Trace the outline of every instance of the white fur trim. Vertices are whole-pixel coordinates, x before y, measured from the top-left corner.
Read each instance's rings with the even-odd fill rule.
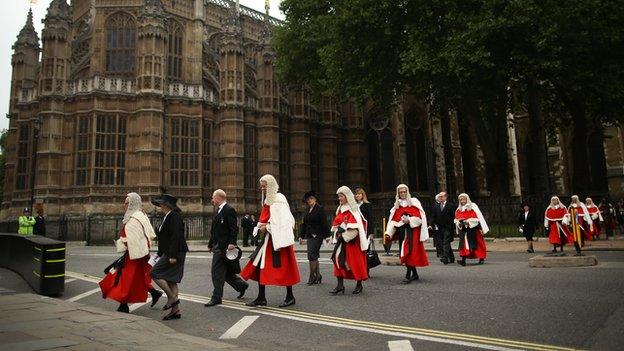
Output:
[[[410,217],[409,218],[409,224],[411,228],[414,228],[422,225],[422,219],[418,217],[412,216]]]
[[[271,235],[272,242],[274,250],[276,250],[293,245],[294,243],[294,232],[295,220],[290,210],[287,200],[283,194],[277,193],[275,197],[275,201],[270,205],[270,212],[271,214],[267,226],[267,230]]]

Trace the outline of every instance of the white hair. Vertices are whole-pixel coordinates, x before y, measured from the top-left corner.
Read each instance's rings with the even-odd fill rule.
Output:
[[[217,189],[213,192],[213,196],[218,196],[224,198],[222,199],[226,199],[227,196],[225,191],[221,189]]]

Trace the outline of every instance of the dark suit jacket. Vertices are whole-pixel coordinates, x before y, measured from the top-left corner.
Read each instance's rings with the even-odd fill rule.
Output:
[[[251,220],[251,217],[247,218],[246,217],[242,217],[241,220],[241,228],[242,228],[245,235],[251,235],[252,231],[253,233],[254,221]]]
[[[327,238],[330,234],[330,228],[328,224],[327,217],[324,210],[322,206],[317,203],[311,211],[307,210],[303,218],[303,222],[301,230],[300,237],[306,239],[312,238],[313,233],[314,234],[323,238]]]
[[[372,216],[372,205],[369,203],[365,203],[365,202],[360,205],[360,211],[366,220],[367,222],[367,234],[369,235],[374,234],[374,228],[375,222]]]
[[[218,214],[213,217],[211,228],[211,237],[208,244],[208,248],[217,248],[222,250],[226,250],[228,245],[231,244],[236,245],[238,231],[237,214],[234,208],[227,203],[226,203]]]
[[[46,235],[45,218],[41,215],[37,215],[39,216],[35,217],[36,222],[33,228],[33,234],[38,235],[44,236]]]
[[[526,234],[533,235],[535,232],[537,228],[537,222],[534,211],[530,210],[528,214],[527,218],[525,221],[524,211],[521,212],[518,216],[518,226],[523,226],[523,232],[526,236]]]
[[[170,258],[177,258],[180,253],[187,252],[188,248],[185,237],[184,231],[186,230],[180,213],[174,210],[172,210],[166,217],[160,229],[157,233],[158,241],[158,255],[161,256],[165,254]]]
[[[451,202],[447,201],[443,209],[444,210],[440,210],[440,205],[437,203],[433,206],[431,220],[431,225],[437,225],[439,229],[445,229],[450,231],[454,231],[454,225],[455,211],[457,206]]]

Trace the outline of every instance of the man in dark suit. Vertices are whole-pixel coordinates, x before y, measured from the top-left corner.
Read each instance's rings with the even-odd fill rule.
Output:
[[[447,203],[448,196],[446,192],[442,192],[438,195],[439,202],[434,205],[432,217],[432,225],[438,232],[442,241],[442,251],[441,262],[445,264],[452,263],[455,261],[454,255],[451,246],[454,236],[454,222],[456,206],[448,201]]]
[[[241,227],[243,230],[243,247],[245,247],[249,246],[249,239],[253,231],[254,224],[253,223],[249,214],[248,213],[242,218],[241,219]]]
[[[230,261],[226,256],[227,250],[234,250],[236,246],[237,235],[238,231],[237,216],[235,209],[226,202],[226,194],[223,190],[219,189],[214,191],[212,198],[212,202],[217,212],[213,219],[211,229],[211,237],[208,244],[208,248],[213,254],[211,272],[214,289],[211,300],[204,305],[208,307],[214,306],[222,303],[223,289],[225,281],[239,293],[238,298],[242,298],[249,285],[236,274],[240,272],[240,266],[236,269],[237,261]]]

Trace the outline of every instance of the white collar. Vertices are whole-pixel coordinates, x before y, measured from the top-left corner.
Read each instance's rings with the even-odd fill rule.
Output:
[[[218,208],[218,213],[220,212],[225,205],[226,203],[227,205],[227,201],[224,201]]]

